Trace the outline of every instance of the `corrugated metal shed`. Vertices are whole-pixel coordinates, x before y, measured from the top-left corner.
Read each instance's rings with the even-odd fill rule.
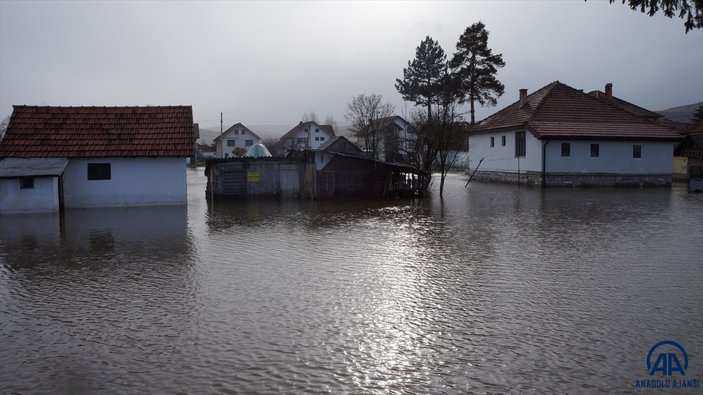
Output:
[[[0,161],[0,178],[18,178],[29,177],[52,176],[60,176],[70,160],[63,158],[7,158]]]

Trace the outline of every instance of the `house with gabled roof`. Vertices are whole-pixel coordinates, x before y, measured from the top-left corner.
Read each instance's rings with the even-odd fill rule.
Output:
[[[186,158],[193,155],[195,136],[191,106],[106,107],[14,106],[6,134],[0,146],[0,213],[51,212],[64,208],[73,208],[186,204]]]
[[[406,161],[407,153],[412,149],[413,145],[417,139],[417,135],[415,130],[409,122],[397,115],[380,118],[372,122],[363,130],[357,131],[354,136],[359,147],[373,158],[393,163]]]
[[[673,148],[680,137],[676,131],[656,123],[649,118],[625,109],[624,101],[598,97],[555,81],[528,95],[526,89],[520,89],[519,100],[470,127],[468,134],[469,154],[469,168],[476,171],[475,178],[494,181],[515,182],[541,186],[585,186],[594,185],[613,186],[670,185],[672,178]],[[642,108],[628,103],[627,108]]]
[[[216,152],[217,158],[225,158],[235,156],[234,151],[238,148],[244,153],[253,146],[261,142],[261,137],[243,124],[238,122],[230,127],[219,136],[214,139],[214,142],[216,146]]]
[[[279,154],[284,154],[291,151],[298,151],[316,149],[330,139],[336,136],[332,125],[322,125],[313,121],[303,122],[302,121],[281,137],[279,145],[280,149],[286,152],[279,152]]]

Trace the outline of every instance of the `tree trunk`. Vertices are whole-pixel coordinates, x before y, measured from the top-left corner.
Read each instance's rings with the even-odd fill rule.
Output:
[[[475,122],[475,117],[474,102],[474,98],[473,94],[470,94],[470,110],[471,122],[469,122],[473,125]]]
[[[443,198],[443,193],[445,178],[446,176],[443,170],[442,170],[441,174],[440,185],[440,198]]]

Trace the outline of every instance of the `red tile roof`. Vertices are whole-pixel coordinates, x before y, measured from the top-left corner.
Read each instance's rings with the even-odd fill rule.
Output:
[[[298,132],[307,128],[310,128],[313,123],[318,126],[324,131],[331,137],[335,137],[334,130],[332,125],[320,125],[313,121],[306,122],[301,122],[279,139],[281,140],[292,139]]]
[[[0,157],[20,157],[24,158],[53,157],[75,158],[84,157],[143,157],[192,156],[195,136],[191,106],[109,107],[15,106],[4,138],[0,144]]]
[[[680,138],[678,134],[670,128],[652,122],[562,83],[556,81],[527,96],[523,106],[518,101],[469,128],[471,134],[510,129],[527,129],[539,139],[560,138],[566,139],[575,138],[656,140],[676,140]]]
[[[589,95],[609,104],[626,111],[634,115],[653,121],[663,117],[662,115],[621,99],[614,96],[608,97],[604,92],[596,90],[588,93]]]

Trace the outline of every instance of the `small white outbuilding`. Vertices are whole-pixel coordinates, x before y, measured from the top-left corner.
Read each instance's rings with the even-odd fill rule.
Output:
[[[66,208],[106,207],[186,204],[186,157],[192,156],[195,139],[191,106],[121,107],[83,107],[15,106],[4,138],[0,144],[0,214],[39,212],[51,212]]]

